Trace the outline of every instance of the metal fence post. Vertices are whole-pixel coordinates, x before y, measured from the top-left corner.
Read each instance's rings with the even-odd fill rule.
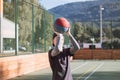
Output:
[[[32,3],[32,53],[34,53],[34,5]]]
[[[18,14],[18,0],[15,0],[15,55],[17,55],[18,43],[18,41],[17,38],[18,40],[17,35],[17,26]]]
[[[110,33],[111,37],[110,35],[111,39],[111,49],[113,49],[113,43],[112,39],[113,41],[112,36],[112,19],[111,22],[111,35]]]
[[[43,26],[44,32],[44,51],[46,51],[46,11],[44,9],[44,14],[43,15],[44,19],[43,23],[44,21],[43,25],[45,26]]]

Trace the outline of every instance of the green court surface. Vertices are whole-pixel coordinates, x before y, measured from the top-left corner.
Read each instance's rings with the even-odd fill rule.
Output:
[[[73,76],[73,80],[120,80],[120,60],[74,60],[72,61],[71,62],[71,71]],[[46,69],[41,70],[29,73],[30,74],[26,74],[21,76],[19,76],[8,80],[52,80],[52,73],[50,68],[46,68]]]

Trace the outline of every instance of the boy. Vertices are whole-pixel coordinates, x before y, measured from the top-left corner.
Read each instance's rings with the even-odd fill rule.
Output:
[[[53,74],[52,76],[52,80],[73,80],[72,75],[70,69],[70,57],[73,56],[76,51],[80,49],[79,45],[72,35],[71,36],[70,30],[70,28],[66,33],[66,34],[69,38],[73,46],[73,48],[65,48],[65,49],[63,48],[64,42],[64,38],[63,34],[55,32],[53,35],[53,47],[49,52],[49,58],[50,66],[52,70]]]

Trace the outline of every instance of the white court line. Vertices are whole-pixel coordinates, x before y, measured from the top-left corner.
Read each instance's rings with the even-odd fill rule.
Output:
[[[104,63],[103,61],[99,66],[92,71],[84,80],[88,80],[87,79],[92,76],[92,74],[96,72]]]
[[[72,72],[76,70],[85,65],[89,63],[87,62],[85,62],[85,63],[75,68],[70,72]]]

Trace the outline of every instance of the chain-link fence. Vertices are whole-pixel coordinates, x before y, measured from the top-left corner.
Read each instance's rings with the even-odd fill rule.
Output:
[[[49,52],[47,51],[51,48],[52,42],[52,35],[54,31],[53,32],[53,28],[54,20],[57,18],[61,16],[56,16],[51,13],[50,13],[37,3],[38,2],[27,0],[29,1],[23,0],[13,0],[10,2],[6,0],[5,2],[4,0],[4,16],[7,20],[12,22],[14,29],[12,31],[14,32],[14,36],[16,37],[3,37],[3,51],[0,56],[10,56],[22,54],[27,54],[38,53]],[[65,36],[65,46],[67,46],[69,45],[69,41],[68,37],[64,34]],[[73,29],[72,25],[71,28],[72,29]],[[8,24],[8,22],[5,23]],[[10,34],[11,36],[11,33]]]
[[[8,21],[6,24],[9,22],[13,23],[15,28],[13,28],[15,33],[14,37],[3,37],[3,53],[6,52],[10,52],[14,53],[12,55],[24,54],[37,53],[47,52],[50,49],[52,42],[53,27],[54,20],[56,19],[55,15],[52,14],[47,11],[41,6],[38,4],[36,3],[38,2],[28,0],[28,2],[24,0],[13,0],[10,2],[9,2],[6,0],[4,2],[4,15],[3,15]],[[98,46],[98,48],[108,49],[120,49],[120,21],[109,20],[107,21],[103,21],[102,26],[102,44],[99,42],[101,41],[100,34],[100,21],[95,21],[79,22],[71,23],[71,32],[76,39],[79,43],[82,49],[83,48],[90,48],[90,46],[86,47],[88,45],[96,45],[93,47],[97,48],[96,46]],[[65,45],[67,46],[71,45],[69,43],[69,40],[67,36],[65,36]],[[9,34],[11,35],[12,33],[10,32]],[[18,25],[18,29],[16,28]],[[61,16],[56,16],[59,17]]]
[[[3,52],[1,53],[5,53],[7,51],[8,53],[12,51],[13,55],[15,51],[17,51],[17,53],[15,53],[17,55],[22,52],[22,54],[25,53],[36,53],[47,52],[50,48],[52,43],[51,39],[52,41],[53,28],[52,30],[53,25],[52,25],[54,20],[53,17],[53,15],[49,13],[41,6],[36,2],[34,0],[33,2],[28,0],[28,2],[24,0],[14,0],[10,2],[6,1],[4,1],[4,17],[10,21],[11,21],[15,28],[16,28],[18,24],[18,29],[14,29],[15,34],[13,35],[16,36],[12,38],[8,37],[3,37]],[[19,48],[18,49],[18,50],[15,49]],[[18,35],[17,33],[18,31]],[[18,36],[18,40],[17,38]]]

